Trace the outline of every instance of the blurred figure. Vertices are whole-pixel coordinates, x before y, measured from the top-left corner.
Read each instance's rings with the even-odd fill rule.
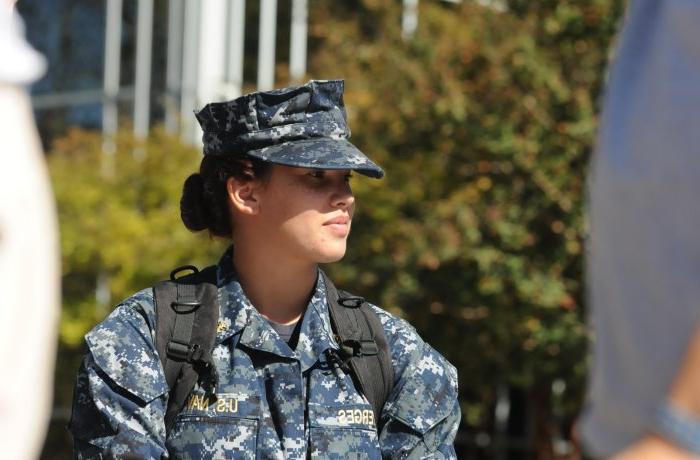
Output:
[[[13,1],[0,0],[0,161],[0,291],[3,297],[0,306],[0,360],[4,369],[0,392],[0,444],[3,458],[14,459],[38,458],[42,446],[50,412],[55,351],[56,347],[60,276],[56,215],[48,177],[25,86],[41,76],[45,67],[44,60],[24,41],[21,21],[13,12]]]
[[[700,95],[700,2],[683,0],[636,0],[631,3],[609,84],[590,184],[590,253],[587,266],[592,311],[590,320],[595,332],[588,406],[582,421],[583,439],[593,455],[623,459],[653,459],[696,458],[700,453],[700,335],[697,330],[700,305]]]

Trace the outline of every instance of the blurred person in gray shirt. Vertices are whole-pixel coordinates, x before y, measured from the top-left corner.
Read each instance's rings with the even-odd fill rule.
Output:
[[[593,456],[614,457],[618,460],[696,458],[700,453],[700,335],[698,331],[700,300],[700,0],[632,0],[611,73],[590,180],[590,235],[587,268],[591,309],[590,322],[594,330],[593,353],[587,404],[581,427],[584,444]]]

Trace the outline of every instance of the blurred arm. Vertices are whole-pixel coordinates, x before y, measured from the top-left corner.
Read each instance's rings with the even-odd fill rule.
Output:
[[[3,297],[0,303],[0,358],[5,368],[13,376],[2,379],[0,395],[0,441],[4,457],[18,459],[37,458],[41,450],[51,409],[53,376],[59,308],[59,291],[60,273],[56,215],[47,172],[34,124],[28,97],[23,87],[0,84],[0,125],[2,132],[0,139],[0,291]],[[27,397],[27,382],[31,382],[31,397]]]
[[[700,342],[697,275],[700,263],[697,229],[700,224],[697,201],[700,191],[700,87],[696,84],[700,76],[700,2],[687,0],[638,0],[631,2],[611,76],[592,171],[590,219],[591,225],[589,271],[593,323],[596,330],[593,368],[591,374],[591,404],[584,425],[590,444],[601,456],[619,451],[617,459],[692,458],[662,425],[668,418],[653,412],[660,407],[672,408],[688,420],[683,430],[696,431],[695,439],[700,439]]]
[[[43,58],[34,51],[23,38],[21,21],[10,13],[14,0],[0,1],[0,147],[0,293],[0,358],[7,372],[0,386],[0,442],[4,458],[21,459],[39,458],[50,412],[60,296],[59,290],[60,276],[56,213],[43,155],[34,123],[30,102],[25,86],[39,78],[46,67]]]

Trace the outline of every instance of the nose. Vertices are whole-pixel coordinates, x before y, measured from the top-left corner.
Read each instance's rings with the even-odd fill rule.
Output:
[[[333,207],[338,208],[351,208],[354,204],[355,200],[350,184],[344,181],[336,187],[331,197],[331,203]]]

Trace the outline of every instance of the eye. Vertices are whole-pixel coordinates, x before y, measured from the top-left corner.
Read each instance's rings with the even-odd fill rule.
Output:
[[[307,175],[314,178],[319,179],[323,179],[325,176],[325,171],[321,170],[311,170]]]

